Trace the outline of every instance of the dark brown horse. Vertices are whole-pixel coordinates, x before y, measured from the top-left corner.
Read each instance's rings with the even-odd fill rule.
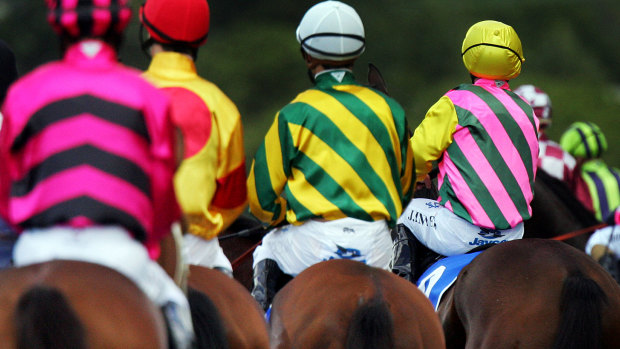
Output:
[[[99,265],[74,261],[54,261],[18,268],[10,268],[0,271],[0,343],[3,348],[167,348],[166,326],[161,311],[131,281],[115,271]]]
[[[371,348],[375,349],[390,348],[445,348],[444,338],[439,320],[428,299],[412,284],[387,271],[371,267],[356,261],[337,259],[315,264],[302,272],[277,293],[273,302],[270,321],[271,325],[270,336],[272,348]]]
[[[597,220],[592,212],[588,211],[574,195],[565,183],[538,169],[534,189],[534,198],[531,204],[532,210],[532,217],[524,222],[525,238],[555,238],[568,234],[579,232],[584,232],[571,238],[563,239],[568,244],[583,250],[589,237],[596,227],[601,227],[601,223]]]
[[[445,294],[438,309],[446,337],[447,348],[561,348],[565,349],[578,348],[620,348],[620,287],[607,272],[583,252],[563,242],[541,239],[524,239],[499,244],[484,251],[461,271],[455,283]]]
[[[252,297],[249,292],[242,284],[219,271],[213,269],[191,265],[189,271],[189,277],[188,281],[190,306],[193,308],[192,312],[197,336],[200,342],[202,326],[222,326],[225,334],[228,348],[233,349],[269,349],[269,340],[267,326],[263,311]],[[218,323],[200,323],[195,317],[201,317],[199,309],[196,305],[199,299],[195,293],[197,290],[208,297],[215,306],[219,319]]]

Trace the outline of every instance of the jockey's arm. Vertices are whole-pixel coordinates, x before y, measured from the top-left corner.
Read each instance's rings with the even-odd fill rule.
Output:
[[[454,105],[447,96],[442,96],[428,111],[424,119],[415,130],[411,141],[414,157],[414,161],[416,173],[416,182],[423,182],[425,178],[432,169],[433,162],[439,159],[452,142],[458,120]]]
[[[282,137],[279,132],[280,126],[279,124],[280,116],[278,113],[274,122],[266,134],[264,142],[259,148],[253,161],[247,182],[248,202],[251,213],[260,220],[274,226],[284,220],[286,213],[286,199],[281,194],[287,181],[287,175],[284,171],[284,161],[288,162],[284,157],[281,142]]]

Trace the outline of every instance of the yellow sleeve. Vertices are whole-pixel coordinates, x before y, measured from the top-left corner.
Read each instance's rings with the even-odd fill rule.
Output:
[[[407,143],[405,158],[405,162],[403,165],[403,169],[401,172],[401,183],[403,195],[404,202],[407,202],[411,199],[413,187],[412,183],[413,171],[413,152],[410,138]],[[407,131],[407,137],[410,137],[410,131]]]
[[[440,158],[443,153],[452,142],[458,120],[455,108],[452,102],[447,96],[443,96],[428,110],[424,119],[415,130],[411,142],[414,156],[414,160],[416,172],[416,181],[422,181],[427,174],[431,171],[433,162]]]
[[[240,114],[235,104],[221,91],[217,94],[218,98],[217,107],[214,111],[214,117],[220,138],[220,142],[218,152],[217,179],[217,189],[208,209],[212,215],[220,215],[224,221],[218,233],[230,226],[243,212],[247,205],[245,155],[243,135],[243,127]]]

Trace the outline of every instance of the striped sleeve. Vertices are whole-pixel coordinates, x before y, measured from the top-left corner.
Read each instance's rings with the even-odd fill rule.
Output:
[[[251,212],[261,221],[275,225],[284,219],[286,204],[286,200],[280,196],[286,182],[287,176],[284,171],[281,142],[280,141],[281,133],[285,133],[286,126],[281,121],[279,112],[267,133],[264,141],[257,151],[253,161],[247,181],[248,199]]]

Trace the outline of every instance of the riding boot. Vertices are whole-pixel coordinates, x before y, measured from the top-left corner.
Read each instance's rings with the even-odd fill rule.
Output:
[[[399,224],[392,230],[393,250],[393,254],[391,262],[391,268],[393,273],[415,284],[424,271],[434,262],[439,259],[440,255],[423,245],[409,230],[404,224]]]
[[[415,283],[413,272],[415,268],[413,257],[415,252],[412,240],[415,238],[403,224],[399,224],[394,228],[392,229],[391,233],[393,244],[393,252],[392,259],[390,263],[391,269],[393,273],[405,279],[410,282]]]
[[[161,307],[162,312],[165,318],[169,341],[169,348],[174,349],[191,349],[195,348],[196,340],[190,313],[188,312],[187,316],[184,317],[177,304],[170,302]]]
[[[267,311],[276,293],[283,284],[286,279],[286,281],[290,280],[290,276],[286,275],[279,267],[276,261],[269,259],[258,261],[254,269],[254,279],[253,277],[254,284],[251,293],[255,300],[257,301],[264,311]]]

